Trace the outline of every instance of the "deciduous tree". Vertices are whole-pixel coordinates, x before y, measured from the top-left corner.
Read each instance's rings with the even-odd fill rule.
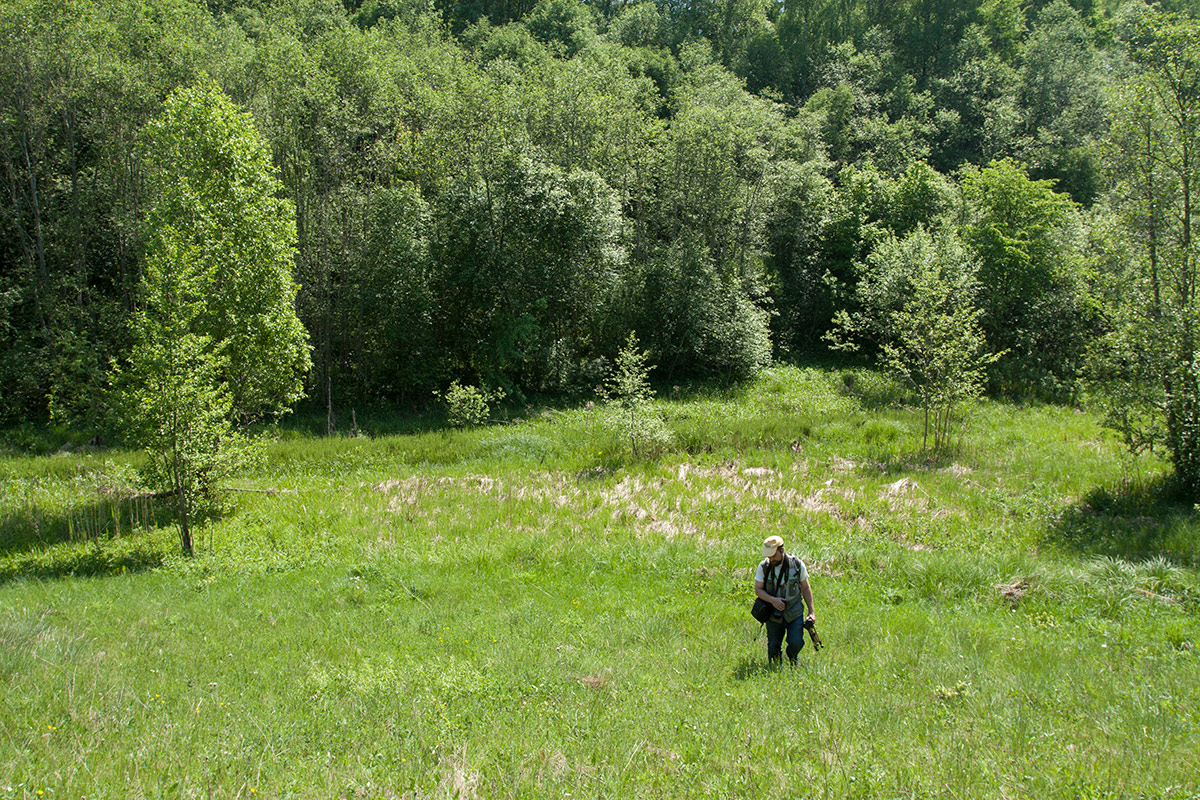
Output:
[[[928,450],[932,433],[932,453],[940,453],[949,442],[955,412],[982,392],[986,366],[999,356],[987,353],[975,297],[979,289],[976,279],[977,266],[956,235],[946,227],[933,234],[920,226],[901,239],[889,234],[868,257],[855,291],[858,311],[840,311],[827,338],[839,349],[855,350],[866,341],[878,347],[881,363],[918,395],[923,415],[923,449]]]
[[[207,81],[172,93],[161,115],[144,130],[143,151],[151,187],[147,218],[148,244],[138,310],[131,322],[134,344],[128,363],[118,376],[126,427],[133,440],[150,452],[150,478],[178,499],[182,551],[192,554],[190,521],[197,502],[212,496],[218,482],[238,461],[241,427],[264,416],[282,413],[301,396],[302,376],[309,366],[308,336],[295,315],[296,286],[292,277],[296,232],[293,206],[278,196],[280,189],[267,148],[247,115],[238,111],[216,85]]]
[[[962,183],[968,212],[962,235],[979,263],[981,321],[990,347],[1007,353],[990,372],[993,387],[1008,394],[1032,393],[1050,397],[1070,396],[1095,325],[1078,272],[1073,236],[1077,222],[1075,205],[1067,195],[1053,191],[1053,181],[1032,181],[1022,166],[1007,159],[967,173]]]
[[[1134,28],[1129,50],[1143,71],[1120,88],[1110,163],[1118,182],[1114,202],[1122,215],[1133,253],[1121,303],[1115,311],[1115,328],[1102,351],[1100,378],[1107,391],[1109,423],[1122,432],[1133,450],[1162,445],[1169,454],[1180,483],[1195,500],[1200,497],[1200,316],[1196,206],[1200,184],[1200,23],[1171,14],[1147,13]]]
[[[942,453],[949,443],[955,414],[966,404],[980,396],[986,379],[986,365],[999,356],[986,352],[983,334],[979,321],[981,312],[973,303],[976,290],[974,272],[963,249],[946,240],[930,249],[923,246],[916,251],[929,254],[914,265],[909,294],[900,308],[890,313],[888,319],[893,338],[882,349],[883,364],[918,394],[923,414],[923,449],[929,450],[931,433],[933,454]],[[925,232],[918,230],[912,237],[922,238]]]

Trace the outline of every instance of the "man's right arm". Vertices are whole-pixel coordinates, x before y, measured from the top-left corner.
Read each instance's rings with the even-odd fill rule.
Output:
[[[765,592],[763,581],[755,581],[754,588],[756,596],[779,611],[783,611],[785,607],[785,603],[781,598],[770,595]]]

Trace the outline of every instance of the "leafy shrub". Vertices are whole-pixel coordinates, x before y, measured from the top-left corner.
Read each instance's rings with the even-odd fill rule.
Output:
[[[648,407],[654,393],[648,382],[648,373],[653,368],[646,364],[647,353],[639,349],[636,334],[630,333],[625,345],[617,354],[614,371],[604,386],[604,394],[609,399],[608,414],[605,419],[606,426],[628,440],[633,457],[656,455],[671,443],[672,435],[660,415]]]
[[[448,411],[448,421],[455,427],[462,428],[484,424],[490,416],[490,404],[504,398],[505,394],[502,389],[489,390],[469,385],[465,386],[454,380],[442,395]]]
[[[770,363],[771,345],[768,313],[757,306],[741,280],[721,270],[708,249],[698,236],[683,237],[647,266],[634,296],[638,312],[633,315],[630,323],[643,333],[658,363],[668,376],[695,375],[735,379],[750,378]]]

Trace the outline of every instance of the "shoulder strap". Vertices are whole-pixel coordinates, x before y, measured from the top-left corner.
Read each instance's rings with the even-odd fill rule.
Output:
[[[762,563],[764,590],[771,594],[777,594],[782,587],[786,585],[789,574],[791,556],[787,556],[783,559],[782,568],[777,579],[775,576],[775,572],[768,559],[763,559]]]
[[[790,565],[795,567],[795,571],[799,572],[800,566],[800,560],[798,556],[790,554],[789,553],[787,559]]]

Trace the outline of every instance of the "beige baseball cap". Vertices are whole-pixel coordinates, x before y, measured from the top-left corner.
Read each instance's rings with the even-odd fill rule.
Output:
[[[763,543],[763,558],[769,557],[775,553],[778,549],[784,545],[783,538],[777,535],[774,535],[767,538]]]

